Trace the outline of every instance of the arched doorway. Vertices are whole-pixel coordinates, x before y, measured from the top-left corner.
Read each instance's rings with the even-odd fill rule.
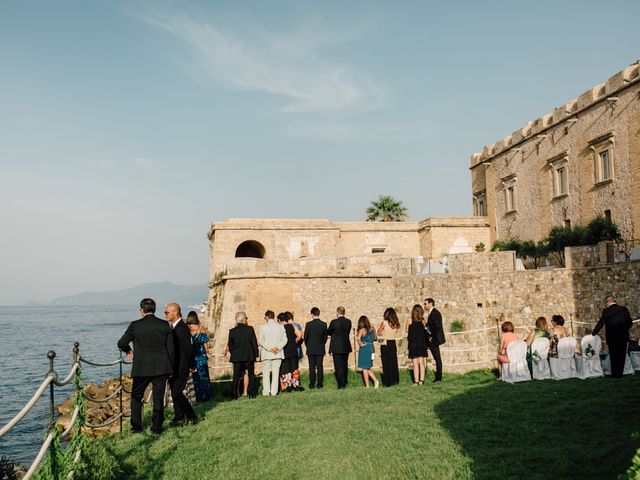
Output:
[[[235,254],[235,258],[243,257],[264,258],[265,254],[265,249],[263,245],[256,241],[252,240],[248,240],[241,243],[237,248]]]

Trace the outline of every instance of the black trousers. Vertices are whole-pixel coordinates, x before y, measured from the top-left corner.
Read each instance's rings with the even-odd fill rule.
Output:
[[[622,342],[608,342],[608,346],[610,358],[612,377],[617,378],[621,378],[623,374],[626,357],[627,349],[628,342],[624,341]]]
[[[442,362],[439,345],[434,343],[430,343],[429,348],[432,353],[436,365],[435,380],[442,380]]]
[[[133,377],[133,381],[131,397],[131,416],[130,420],[132,430],[137,431],[142,430],[142,402],[146,388],[151,382],[152,386],[153,409],[151,430],[159,433],[162,429],[164,418],[164,398],[166,385],[169,375],[160,375],[158,376]]]
[[[188,372],[175,376],[173,376],[169,379],[169,383],[174,406],[174,417],[173,422],[180,422],[186,419],[192,420],[196,418],[196,415],[191,405],[183,392],[185,388],[188,378]]]
[[[339,389],[346,387],[348,382],[348,359],[349,355],[348,353],[342,354],[333,353],[334,368],[334,372],[337,383]]]
[[[247,372],[249,381],[247,391],[247,395],[252,397],[255,395],[254,390],[255,377],[254,368],[254,361],[248,361],[244,362],[233,362],[233,372],[232,395],[235,400],[242,395],[241,388],[244,373]]]
[[[387,387],[399,384],[399,373],[397,351],[396,340],[387,340],[386,345],[382,345],[380,350],[381,354],[382,372],[382,384]]]
[[[284,358],[281,363],[279,372],[280,376],[281,376],[287,373],[292,373],[296,370],[298,370],[299,364],[299,360],[297,356],[293,357]]]
[[[309,371],[309,378],[310,386],[313,387],[317,386],[322,388],[324,375],[323,372],[323,363],[324,355],[308,355]]]

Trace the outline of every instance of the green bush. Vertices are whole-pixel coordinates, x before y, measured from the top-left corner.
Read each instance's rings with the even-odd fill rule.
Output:
[[[586,227],[584,233],[584,244],[589,245],[594,245],[603,240],[604,239],[614,240],[618,241],[622,239],[618,226],[613,222],[602,216],[596,216]]]
[[[460,332],[464,330],[464,321],[462,320],[454,320],[451,324],[451,332]]]

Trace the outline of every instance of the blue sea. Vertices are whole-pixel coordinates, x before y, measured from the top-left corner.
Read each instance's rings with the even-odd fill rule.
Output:
[[[137,305],[127,306],[42,306],[0,307],[0,424],[0,428],[9,422],[32,396],[49,371],[47,353],[50,349],[56,352],[54,366],[61,380],[66,376],[72,364],[72,351],[74,342],[79,341],[81,355],[90,360],[105,362],[117,359],[119,354],[116,344],[131,321],[140,317]],[[0,440],[0,456],[5,455],[15,462],[29,466],[37,453],[45,436],[50,410],[48,389],[35,406],[19,424]],[[83,365],[82,376],[85,383],[102,381],[118,375],[118,366],[108,367],[94,367]],[[55,389],[55,403],[59,406],[72,392],[71,385]]]

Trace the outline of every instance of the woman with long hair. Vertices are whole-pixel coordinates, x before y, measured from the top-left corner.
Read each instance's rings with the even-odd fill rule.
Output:
[[[209,375],[207,352],[208,352],[207,345],[209,338],[200,324],[198,316],[195,311],[190,311],[187,316],[186,323],[189,329],[191,336],[196,369],[192,374],[195,397],[198,402],[207,401],[211,399],[212,393],[211,383]]]
[[[284,358],[280,367],[280,381],[281,391],[303,391],[304,389],[300,384],[299,379],[298,362],[297,343],[303,335],[293,324],[293,316],[288,312],[283,312],[278,314],[277,319],[280,324],[284,326],[287,337],[287,343],[284,348]]]
[[[381,352],[382,368],[382,382],[385,387],[396,385],[399,383],[399,374],[396,341],[401,339],[402,335],[398,318],[395,309],[390,307],[386,309],[383,316],[384,320],[380,325],[377,332],[378,337],[382,338]]]
[[[423,385],[425,376],[427,351],[427,335],[424,322],[424,310],[421,305],[415,304],[412,309],[411,318],[408,328],[408,353],[409,357],[412,361],[413,367],[413,375],[414,385]]]
[[[365,388],[369,388],[369,378],[374,382],[374,388],[378,388],[379,384],[374,372],[372,371],[374,355],[374,342],[376,338],[375,331],[371,326],[369,319],[365,316],[361,316],[358,321],[357,330],[357,341],[359,346],[357,363],[357,367],[361,369],[365,385]]]

